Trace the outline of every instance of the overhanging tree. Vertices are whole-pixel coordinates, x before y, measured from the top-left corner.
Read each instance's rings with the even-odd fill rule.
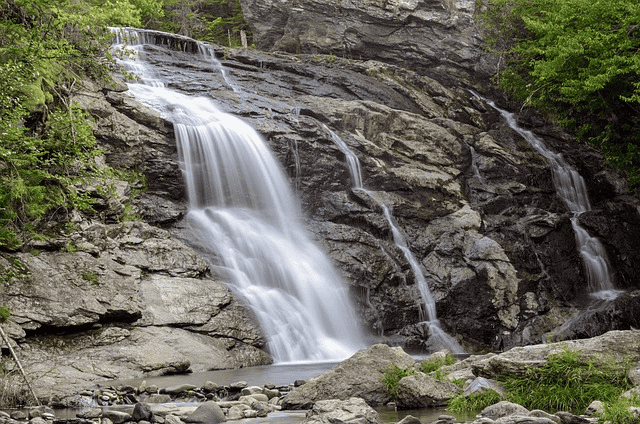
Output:
[[[557,122],[575,132],[578,137],[601,147],[609,161],[628,176],[630,185],[640,189],[640,3],[623,0],[490,0],[489,8],[482,16],[488,44],[505,58],[506,67],[498,76],[498,84],[521,101],[547,112]]]
[[[86,172],[95,171],[90,159],[99,153],[87,117],[68,101],[77,82],[84,77],[108,78],[106,57],[111,37],[107,25],[122,25],[139,26],[143,16],[156,16],[162,11],[161,3],[156,0],[104,0],[81,1],[61,0],[0,0],[0,248],[17,248],[24,238],[34,234],[38,222],[53,211],[89,207],[89,199],[77,192],[74,185]]]

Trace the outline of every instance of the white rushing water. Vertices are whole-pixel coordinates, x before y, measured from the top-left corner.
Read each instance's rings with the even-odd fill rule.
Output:
[[[259,321],[267,341],[267,347],[277,363],[342,360],[364,347],[364,339],[348,295],[348,289],[325,253],[310,240],[300,221],[299,208],[284,173],[262,137],[242,120],[218,110],[211,98],[189,96],[166,88],[162,82],[154,78],[143,53],[135,62],[124,61],[124,65],[141,77],[141,83],[129,84],[130,90],[139,100],[161,112],[165,118],[173,122],[180,160],[190,206],[187,219],[199,244],[216,253],[221,269],[229,276],[232,290],[249,306]],[[137,33],[137,41],[130,42],[130,48],[143,52],[144,33]],[[216,60],[209,50],[200,49],[210,61]],[[224,79],[231,88],[237,89],[223,73]],[[212,68],[223,71],[219,63],[213,63]],[[151,84],[146,84],[147,76],[151,76]]]
[[[397,225],[391,212],[387,206],[378,200],[378,202],[391,229],[394,242],[401,251],[410,265],[420,292],[422,302],[420,306],[420,318],[430,331],[430,343],[443,349],[448,349],[455,354],[461,354],[466,353],[457,341],[447,334],[441,327],[436,312],[436,304],[429,288],[423,271],[418,261],[411,251],[405,238]],[[364,189],[360,163],[358,158],[338,135],[325,126],[335,143],[345,155],[352,182],[352,187],[367,192],[374,200],[376,197],[374,192]]]
[[[622,291],[616,290],[613,281],[612,273],[605,248],[597,237],[591,236],[580,224],[578,218],[580,214],[591,210],[587,189],[583,178],[574,168],[565,161],[561,154],[556,153],[547,148],[541,139],[531,132],[519,126],[515,115],[496,106],[495,103],[472,92],[474,96],[481,99],[501,113],[510,127],[520,134],[524,139],[542,155],[548,159],[552,171],[553,179],[557,194],[566,204],[568,208],[573,214],[571,221],[575,236],[576,245],[583,261],[588,283],[588,293],[599,299],[608,300],[615,299]]]

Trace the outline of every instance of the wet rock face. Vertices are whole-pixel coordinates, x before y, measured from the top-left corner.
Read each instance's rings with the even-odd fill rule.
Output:
[[[309,230],[338,265],[356,300],[363,325],[382,340],[420,350],[429,349],[429,330],[417,323],[424,319],[424,304],[409,263],[393,239],[391,227],[382,212],[382,205],[388,207],[420,266],[436,304],[437,315],[444,329],[474,347],[497,349],[538,342],[567,333],[558,329],[571,316],[570,307],[587,305],[586,280],[565,204],[556,196],[548,163],[489,106],[459,86],[451,86],[403,68],[375,61],[346,60],[335,56],[275,54],[238,50],[218,51],[226,78],[209,62],[186,53],[149,48],[160,73],[172,74],[171,86],[195,95],[211,95],[222,110],[243,117],[265,137],[291,179],[291,184],[301,203]],[[590,182],[604,172],[600,160],[551,127],[540,125],[539,120],[528,119],[549,145],[565,153]],[[147,141],[166,155],[146,173],[161,171],[162,186],[148,194],[136,206],[155,199],[166,203],[180,183],[170,142]],[[337,135],[359,159],[364,189],[356,189],[344,153],[333,138]],[[152,113],[128,112],[145,128],[163,126]],[[616,243],[630,252],[638,251],[637,242],[628,237]],[[620,318],[613,324],[615,313],[606,312],[615,328],[622,328],[634,319]],[[621,267],[622,281],[633,281],[631,261],[627,268]],[[619,197],[609,196],[604,204],[621,205]],[[600,232],[616,231],[600,219]],[[586,323],[592,333],[604,327]],[[630,211],[625,222],[637,219]],[[587,322],[597,320],[598,314],[591,314]],[[629,300],[620,308],[629,310]],[[600,194],[604,183],[595,186]]]
[[[582,308],[590,302],[586,292],[587,283],[566,205],[556,194],[547,160],[504,122],[498,112],[460,88],[448,87],[433,79],[399,68],[372,61],[363,62],[318,56],[267,55],[249,51],[231,51],[224,63],[247,92],[232,96],[219,91],[212,93],[228,111],[245,116],[267,139],[287,171],[308,218],[308,226],[335,261],[354,290],[365,325],[388,341],[424,349],[429,333],[415,324],[421,320],[421,298],[408,262],[393,241],[391,229],[381,210],[382,203],[389,208],[421,266],[436,302],[437,314],[444,328],[472,345],[495,349],[540,342],[570,317],[571,306]],[[552,127],[532,124],[547,145],[563,152],[589,182],[605,171],[600,159]],[[354,188],[345,155],[336,144],[328,130],[338,135],[359,159],[365,191]],[[594,210],[610,204],[631,212],[638,203],[620,195],[601,201],[601,183],[592,202]],[[638,243],[626,236],[605,241],[609,245],[625,246],[628,252],[638,252]],[[618,266],[622,287],[637,287],[632,273]],[[606,330],[592,313],[587,320],[592,335]],[[606,320],[617,328],[628,328],[629,312],[624,313],[625,318]],[[602,231],[615,231],[616,221],[599,221]],[[623,216],[628,229],[638,216],[635,212]],[[629,300],[621,303],[620,309],[628,310]],[[620,256],[612,249],[613,262]]]

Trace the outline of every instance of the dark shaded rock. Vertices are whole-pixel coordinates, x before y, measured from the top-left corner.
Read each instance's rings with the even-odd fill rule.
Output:
[[[377,3],[373,1],[349,4],[336,1],[324,2],[309,0],[298,2],[296,8],[274,1],[243,0],[241,3],[245,18],[252,28],[254,41],[259,48],[288,51],[294,53],[321,53],[356,59],[373,59],[396,64],[426,72],[435,68],[467,69],[489,73],[493,71],[479,47],[481,40],[473,24],[474,2],[450,3],[442,1]]]
[[[135,403],[133,411],[131,415],[133,420],[137,422],[142,421],[151,421],[153,414],[151,408],[148,404],[142,403]]]
[[[575,415],[568,412],[559,411],[554,414],[561,419],[562,424],[586,424],[590,422],[590,420],[586,418],[578,416]]]

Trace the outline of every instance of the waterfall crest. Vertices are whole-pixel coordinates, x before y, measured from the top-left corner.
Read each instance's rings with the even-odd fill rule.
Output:
[[[268,349],[277,363],[342,360],[366,345],[351,304],[346,286],[328,258],[310,239],[300,221],[299,208],[282,169],[260,135],[240,119],[219,111],[211,98],[189,96],[166,88],[153,74],[143,52],[134,64],[136,73],[143,83],[129,84],[131,92],[141,101],[160,111],[164,117],[173,122],[181,167],[186,186],[190,206],[187,219],[197,243],[215,254],[219,263],[217,270],[229,277],[232,290],[249,306],[257,318],[266,337]],[[142,53],[146,37],[137,31],[132,48]],[[209,50],[197,48],[200,52],[215,61]],[[211,68],[223,72],[222,67],[214,63]],[[146,76],[151,76],[152,84],[146,85]]]

